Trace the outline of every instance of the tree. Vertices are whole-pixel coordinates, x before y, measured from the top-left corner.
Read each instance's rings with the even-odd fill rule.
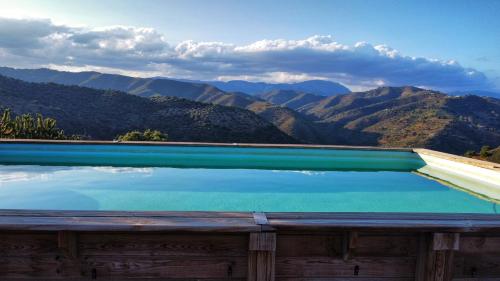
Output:
[[[465,152],[464,156],[467,157],[471,158],[472,157],[476,155],[476,152],[473,150],[469,150]]]
[[[500,145],[499,147],[493,150],[492,154],[489,159],[489,160],[493,162],[500,163]]]
[[[486,145],[482,147],[479,153],[480,157],[485,158],[489,157],[491,153],[490,154],[491,147]]]
[[[124,135],[120,135],[116,138],[120,141],[166,141],[168,137],[166,134],[164,134],[157,130],[152,130],[148,129],[143,132],[138,131],[136,130],[128,132]]]
[[[53,139],[57,140],[72,139],[78,139],[78,136],[66,136],[63,130],[58,128],[56,120],[51,118],[45,118],[40,114],[36,114],[36,118],[29,114],[18,115],[12,120],[10,109],[5,109],[1,115],[0,124],[0,138],[38,139]]]

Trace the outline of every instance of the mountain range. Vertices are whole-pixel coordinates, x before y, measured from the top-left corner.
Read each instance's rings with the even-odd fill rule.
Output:
[[[459,97],[447,95],[439,92],[412,87],[381,87],[370,91],[352,93],[330,97],[316,97],[301,93],[291,93],[287,91],[276,91],[260,96],[266,100],[282,106],[286,106],[314,120],[316,124],[335,127],[359,133],[358,137],[365,138],[366,144],[374,145],[391,146],[426,147],[448,152],[461,153],[469,149],[478,149],[483,145],[489,145],[495,147],[500,146],[500,100],[493,98],[469,95]],[[326,132],[335,131],[334,127]]]
[[[287,90],[303,92],[314,94],[316,95],[329,96],[341,94],[345,94],[351,92],[347,87],[335,82],[323,80],[310,80],[302,82],[292,83],[275,83],[253,82],[238,80],[226,81],[228,82],[220,81],[205,81],[204,83],[214,86],[226,92],[241,92],[252,95],[257,95],[276,90]]]
[[[216,109],[227,108],[243,112],[256,123],[260,120],[287,135],[290,141],[306,143],[419,147],[425,147],[460,154],[470,149],[477,150],[483,145],[500,146],[500,99],[470,95],[462,96],[453,96],[435,91],[422,89],[415,87],[382,87],[368,91],[337,94],[328,96],[315,94],[310,90],[305,91],[286,89],[276,89],[268,91],[243,93],[244,88],[237,88],[238,91],[229,92],[205,83],[191,82],[160,78],[137,78],[119,75],[85,72],[76,73],[42,69],[27,70],[23,69],[0,68],[0,74],[31,82],[47,82],[126,92],[149,102],[157,103],[166,97],[182,98],[204,103],[196,105],[216,104],[225,106]],[[273,132],[272,140],[277,141],[281,138]],[[260,123],[259,128],[266,125]],[[215,138],[219,131],[211,137]]]
[[[128,94],[123,92],[107,90],[99,90],[83,87],[62,85],[51,83],[32,83],[0,76],[0,109],[10,108],[15,114],[34,113],[39,113],[57,120],[57,125],[68,134],[75,134],[94,139],[113,139],[118,135],[133,130],[155,129],[168,134],[169,140],[176,141],[240,142],[249,142],[292,143],[296,141],[262,118],[247,110],[192,101],[174,97],[161,97],[145,98]]]
[[[483,90],[469,90],[467,91],[455,91],[449,92],[450,95],[461,96],[470,95],[474,95],[488,97],[500,98],[500,92]]]

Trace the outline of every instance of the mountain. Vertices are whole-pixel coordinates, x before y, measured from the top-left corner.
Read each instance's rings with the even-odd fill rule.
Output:
[[[44,69],[26,70],[0,68],[0,72],[29,81],[46,82],[55,82],[72,85],[86,86],[95,88],[120,90],[142,97],[146,97],[157,104],[159,97],[181,97],[196,101],[207,103],[248,109],[266,120],[295,140],[305,143],[423,147],[461,154],[468,150],[479,150],[482,145],[500,146],[500,115],[499,100],[494,98],[474,96],[451,96],[439,92],[412,87],[382,87],[368,91],[328,96],[315,95],[305,91],[287,90],[274,90],[254,96],[239,92],[226,92],[212,85],[163,79],[148,79],[98,73],[94,72],[72,73]]]
[[[281,106],[288,106],[314,121],[316,125],[329,126],[326,131],[333,135],[347,135],[357,133],[356,138],[365,138],[365,144],[373,144],[374,138],[377,145],[392,146],[424,147],[461,154],[470,149],[478,150],[482,145],[489,145],[493,147],[500,145],[500,100],[487,97],[472,96],[454,97],[438,92],[411,87],[382,87],[373,90],[329,97],[309,97],[302,103],[297,102],[303,95],[299,93],[275,92],[260,96]]]
[[[345,94],[351,92],[347,87],[335,82],[323,80],[312,80],[295,83],[282,83],[276,84],[260,82],[253,82],[238,80],[226,81],[228,82],[218,81],[206,81],[205,83],[212,85],[226,92],[241,92],[252,95],[258,95],[276,90],[288,90],[309,93],[318,95],[329,96],[339,94]]]
[[[229,93],[222,91],[215,87],[207,84],[189,82],[158,78],[139,78],[94,72],[66,72],[47,69],[17,69],[5,67],[0,67],[0,74],[29,82],[51,82],[66,85],[73,85],[98,89],[109,89],[121,91],[143,97],[155,97],[159,96],[170,97],[178,97],[200,102],[220,105],[237,107],[250,110],[261,116],[287,134],[297,140],[308,143],[316,143],[320,142],[311,126],[304,116],[287,108],[283,108],[264,101],[262,99],[239,92]]]
[[[265,93],[259,95],[259,97],[273,104],[277,104],[278,105],[287,107],[295,110],[299,110],[300,108],[309,104],[313,104],[322,100],[326,98],[325,96],[318,95],[296,91],[290,90],[274,90],[269,92]]]
[[[255,100],[255,98],[242,93],[227,93],[207,84],[199,83],[190,83],[167,79],[139,78],[113,74],[107,74],[95,72],[67,72],[48,69],[17,69],[5,67],[0,67],[0,75],[6,76],[30,82],[42,83],[46,83],[50,82],[65,85],[72,85],[106,90],[110,89],[125,92],[143,97],[164,96],[178,97],[206,103],[214,103],[221,100],[225,101],[229,100],[236,105],[240,103],[247,103],[247,100]]]
[[[479,96],[489,97],[500,98],[500,92],[491,91],[479,90],[470,90],[468,91],[457,91],[451,92],[448,94],[455,96],[476,95]]]
[[[0,108],[11,108],[15,114],[30,113],[41,113],[46,117],[50,117],[56,119],[60,128],[64,129],[66,133],[85,135],[95,139],[112,139],[116,136],[132,130],[156,129],[168,134],[171,141],[239,142],[249,142],[292,143],[296,141],[262,118],[247,110],[210,104],[201,103],[173,97],[162,97],[144,98],[117,91],[101,90],[75,86],[69,86],[50,83],[31,83],[15,79],[0,76]]]

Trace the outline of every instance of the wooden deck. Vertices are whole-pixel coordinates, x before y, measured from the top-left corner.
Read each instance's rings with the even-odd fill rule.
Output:
[[[473,280],[500,280],[500,215],[460,214],[358,213],[296,213],[196,212],[122,212],[1,210],[0,215],[0,280],[121,280],[131,278],[135,280],[231,280],[332,281]]]

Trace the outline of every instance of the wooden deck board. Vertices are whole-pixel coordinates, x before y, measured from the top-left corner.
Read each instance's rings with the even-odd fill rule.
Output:
[[[500,215],[468,214],[428,214],[396,213],[265,213],[268,223],[267,228],[263,229],[260,220],[255,220],[253,213],[223,212],[130,212],[52,211],[0,210],[0,230],[77,231],[179,231],[252,232],[269,231],[274,229],[283,230],[323,230],[341,229],[368,230],[383,230],[392,229],[416,231],[483,232],[500,231]]]
[[[174,217],[120,217],[90,216],[80,217],[76,216],[70,217],[48,216],[11,216],[0,216],[0,230],[16,230],[59,231],[166,231],[221,232],[256,232],[260,231],[261,227],[255,224],[253,218],[242,218],[222,217],[218,218]]]

